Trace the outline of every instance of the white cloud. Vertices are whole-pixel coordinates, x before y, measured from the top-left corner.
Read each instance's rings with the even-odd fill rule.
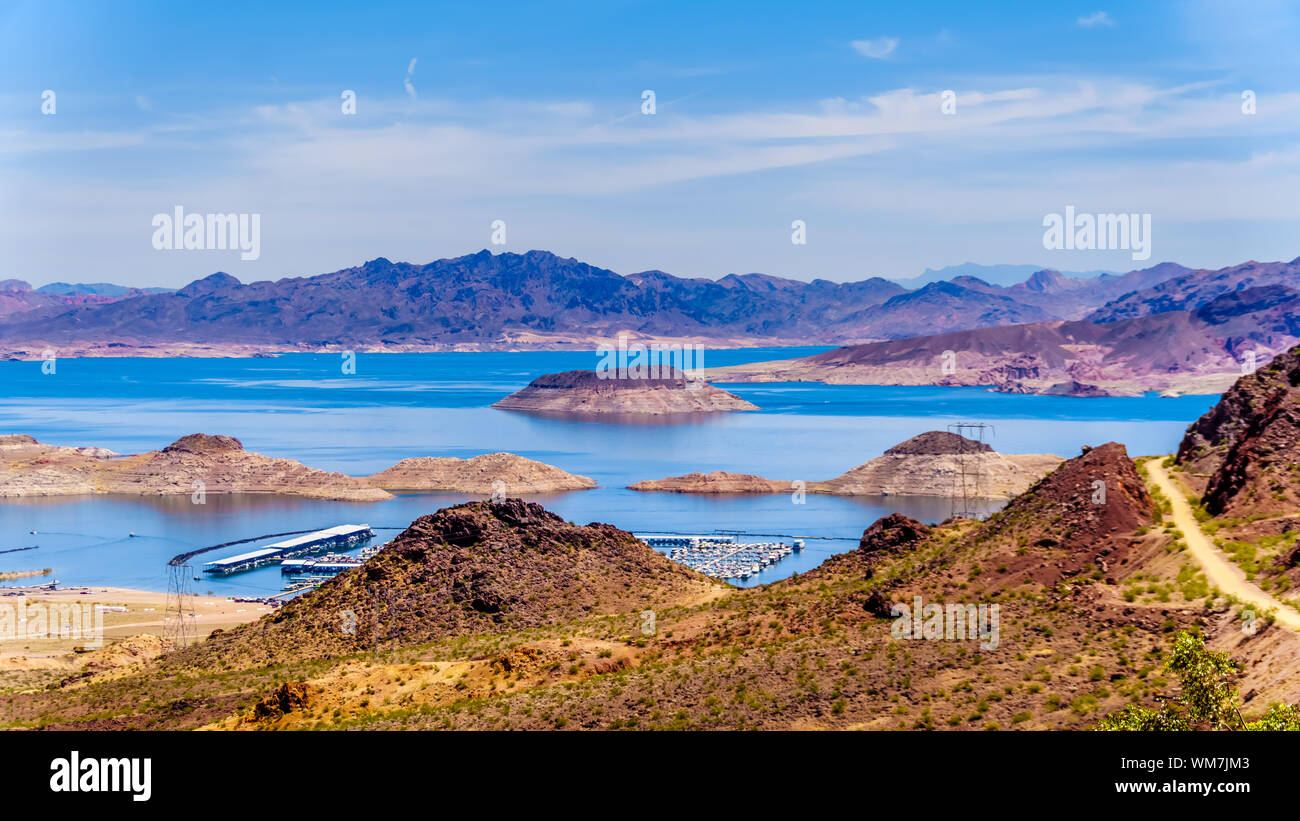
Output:
[[[1161,86],[1119,78],[1042,75],[958,82],[958,116],[943,116],[938,91],[910,88],[711,114],[661,108],[659,115],[600,123],[611,102],[574,99],[406,99],[402,92],[367,104],[368,120],[340,117],[333,96],[164,121],[130,132],[68,130],[0,130],[0,158],[19,172],[0,189],[0,247],[29,278],[55,278],[103,257],[172,285],[225,266],[223,258],[158,256],[147,245],[148,216],[180,203],[195,210],[261,212],[275,242],[264,245],[264,259],[232,271],[242,278],[325,271],[373,255],[424,260],[485,246],[490,219],[510,219],[513,241],[556,250],[624,270],[713,271],[712,264],[789,273],[840,274],[851,259],[881,252],[908,271],[943,261],[946,246],[975,241],[989,260],[1026,258],[1041,238],[1040,216],[1070,203],[1100,211],[1142,211],[1157,214],[1162,238],[1172,241],[1175,224],[1221,221],[1274,226],[1279,246],[1300,217],[1300,148],[1294,135],[1300,92],[1274,94],[1255,117],[1242,117],[1238,90],[1222,82]],[[792,204],[827,240],[814,259],[780,256],[789,232],[768,237],[773,212]],[[1212,140],[1238,140],[1244,128],[1263,142],[1254,157],[1201,146]],[[726,243],[681,227],[692,219],[725,223]],[[145,171],[124,183],[115,176],[119,158],[149,157]],[[1233,243],[1189,262],[1228,261],[1251,241],[1238,233]],[[85,254],[57,239],[64,223],[93,238]],[[945,235],[943,243],[899,244],[928,231]],[[1227,241],[1228,232],[1200,229],[1196,242]],[[1150,151],[1183,140],[1189,151]],[[1241,256],[1270,256],[1267,242]],[[670,249],[656,237],[685,237]]]
[[[408,66],[407,76],[404,81],[404,86],[407,93],[413,100],[417,97],[417,93],[411,81],[412,76],[415,69],[418,58],[412,58]]]
[[[868,40],[854,40],[851,44],[855,51],[863,56],[874,59],[883,59],[892,54],[900,41],[896,38],[886,36]]]
[[[1115,26],[1114,21],[1106,11],[1097,11],[1087,15],[1081,16],[1077,20],[1077,24],[1082,27],[1089,28],[1099,26]]]

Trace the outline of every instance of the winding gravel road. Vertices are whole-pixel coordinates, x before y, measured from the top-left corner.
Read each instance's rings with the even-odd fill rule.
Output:
[[[1183,534],[1190,551],[1200,564],[1211,584],[1261,611],[1274,610],[1276,614],[1276,623],[1300,632],[1300,612],[1264,591],[1246,578],[1244,572],[1227,557],[1200,528],[1189,502],[1158,459],[1146,462],[1147,470],[1155,483],[1171,501],[1173,523]]]

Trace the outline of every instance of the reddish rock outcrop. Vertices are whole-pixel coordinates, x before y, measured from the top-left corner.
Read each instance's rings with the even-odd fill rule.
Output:
[[[1048,585],[1098,569],[1103,573],[1129,560],[1135,531],[1153,523],[1152,502],[1123,444],[1111,442],[1094,448],[1086,448],[1081,455],[1066,461],[967,536],[967,543],[979,545],[988,552],[987,560],[1005,568],[992,584],[1013,585],[1029,580]]]
[[[1213,408],[1189,427],[1176,457],[1188,470],[1209,473],[1203,500],[1206,508],[1212,515],[1229,514],[1236,516],[1294,511],[1300,504],[1300,346],[1276,358],[1253,373],[1241,377]]]

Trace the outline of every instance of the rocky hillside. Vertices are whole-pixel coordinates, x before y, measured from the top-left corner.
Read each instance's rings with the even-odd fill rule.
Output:
[[[1193,393],[1219,393],[1239,375],[1247,351],[1266,356],[1300,343],[1300,293],[1284,289],[1259,288],[1221,295],[1190,311],[1177,311],[1102,324],[1085,321],[1032,323],[849,346],[809,357],[710,369],[707,378],[722,381],[818,381],[837,384],[988,386],[1003,392],[1099,396],[1165,390]]]
[[[980,546],[986,561],[998,561],[1004,567],[991,582],[1005,588],[1029,579],[1049,586],[1059,581],[1091,574],[1099,578],[1111,577],[1135,558],[1142,544],[1135,532],[1154,523],[1152,500],[1124,446],[1113,442],[1085,450],[1080,456],[1068,460],[1024,492],[966,537],[969,544]]]
[[[1112,301],[1086,318],[1095,322],[1111,322],[1173,311],[1191,311],[1208,304],[1218,298],[1248,289],[1269,286],[1281,286],[1286,289],[1300,292],[1300,258],[1287,262],[1260,263],[1253,261],[1221,269],[1187,271],[1145,288],[1141,288]]]
[[[292,601],[261,620],[219,635],[175,659],[178,664],[204,664],[203,659],[221,658],[260,663],[276,659],[338,655],[381,647],[417,645],[440,637],[502,632],[555,624],[587,615],[665,607],[708,598],[723,586],[667,559],[628,533],[606,524],[574,525],[532,503],[509,498],[502,503],[474,502],[446,508],[416,521],[360,569],[344,573]]]
[[[1208,412],[1190,426],[1178,450],[1177,461],[1187,471],[1205,476],[1204,506],[1212,515],[1229,514],[1236,516],[1293,512],[1300,508],[1300,347],[1296,347],[1258,368],[1254,373],[1243,375]]]
[[[493,493],[499,491],[507,495],[514,495],[575,490],[596,487],[595,481],[587,477],[568,473],[556,467],[510,453],[498,452],[465,459],[449,457],[415,457],[402,460],[392,467],[368,477],[367,481],[374,486],[390,490],[447,491],[465,493]]]
[[[758,410],[756,405],[674,369],[670,377],[653,379],[607,378],[594,371],[573,371],[544,375],[533,380],[528,386],[493,404],[494,408],[584,415],[597,414],[657,415],[668,414]]]

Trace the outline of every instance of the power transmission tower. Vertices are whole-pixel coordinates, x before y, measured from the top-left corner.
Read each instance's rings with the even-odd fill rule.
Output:
[[[194,616],[193,593],[190,581],[193,570],[189,564],[176,564],[174,559],[168,566],[168,588],[165,621],[164,637],[170,642],[173,648],[185,647],[195,639],[197,630],[193,622]]]
[[[952,517],[979,518],[981,512],[976,501],[989,498],[985,466],[986,442],[986,432],[995,432],[993,426],[983,423],[954,423],[947,426],[947,431],[957,436],[957,469],[954,474],[954,485],[952,497]]]

